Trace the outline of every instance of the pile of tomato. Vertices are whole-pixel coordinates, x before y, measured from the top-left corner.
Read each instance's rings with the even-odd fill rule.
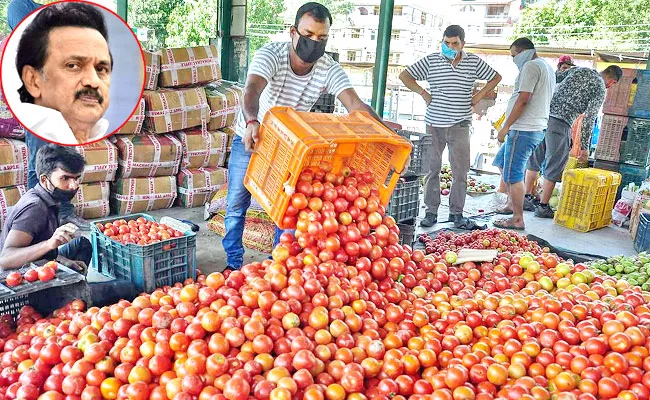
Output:
[[[489,230],[475,231],[460,234],[449,231],[442,231],[438,233],[433,238],[428,234],[419,235],[418,241],[424,245],[427,254],[437,254],[438,257],[446,251],[456,251],[464,248],[473,249],[492,249],[504,252],[516,253],[521,252],[530,252],[534,254],[541,254],[549,249],[543,249],[535,242],[530,240],[525,236],[516,233],[516,232],[497,229],[487,229]]]
[[[136,219],[127,221],[123,219],[115,220],[117,221],[96,224],[96,228],[103,234],[116,241],[123,244],[135,244],[143,246],[160,242],[173,238],[183,237],[183,233],[168,226],[154,221],[150,221],[142,217]]]
[[[568,263],[547,252],[502,252],[494,262],[455,264],[457,254],[447,249],[439,256],[399,244],[397,225],[386,213],[362,175],[350,170],[330,178],[331,171],[327,165],[323,170],[306,170],[300,181],[305,182],[293,198],[289,217],[296,227],[295,236],[284,234],[271,259],[246,265],[239,271],[208,274],[109,306],[84,311],[69,308],[49,318],[22,316],[16,331],[0,341],[0,399],[43,399],[224,400],[267,399],[277,400],[450,399],[650,399],[650,294],[610,277],[597,275],[583,265]]]

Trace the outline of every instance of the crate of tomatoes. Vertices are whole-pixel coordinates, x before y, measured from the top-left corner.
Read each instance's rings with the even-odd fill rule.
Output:
[[[19,269],[13,270],[6,270],[0,274],[0,314],[7,315],[13,315],[17,314],[21,307],[33,303],[32,298],[37,292],[41,292],[47,289],[65,287],[82,281],[85,279],[83,275],[55,261],[46,261],[44,260],[39,263],[30,263]]]
[[[152,217],[146,214],[134,214],[126,216],[100,220],[91,227],[91,241],[93,248],[93,266],[99,273],[117,279],[130,280],[139,291],[151,292],[157,288],[177,283],[196,276],[196,239],[194,231],[181,232],[158,222]]]

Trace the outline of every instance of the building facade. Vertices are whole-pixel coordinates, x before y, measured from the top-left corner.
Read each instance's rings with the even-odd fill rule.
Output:
[[[513,33],[514,24],[518,21],[523,6],[521,0],[463,0],[461,1],[456,1],[450,5],[450,12],[459,19],[459,24],[465,28],[466,32],[466,42],[470,43],[493,44],[504,44]]]

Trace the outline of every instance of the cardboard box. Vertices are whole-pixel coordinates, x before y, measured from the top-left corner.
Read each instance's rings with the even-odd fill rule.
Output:
[[[159,177],[118,179],[111,187],[111,195],[110,199],[111,211],[120,215],[125,215],[150,211],[158,209],[163,209],[172,207],[177,196],[176,176],[165,176]]]
[[[145,126],[148,133],[164,133],[186,129],[199,126],[207,128],[210,110],[208,105],[206,96],[203,88],[193,88],[189,89],[176,90],[144,91],[144,98],[146,103],[145,120]]]
[[[220,129],[220,130],[228,135],[227,149],[227,153],[231,151],[232,143],[233,140],[236,135],[236,131],[234,126],[232,127],[226,128]]]
[[[161,87],[184,87],[204,84],[220,80],[221,78],[221,70],[218,58],[219,54],[217,46],[202,46],[182,48],[169,48],[160,50],[161,57],[161,61],[159,82]]]
[[[155,90],[158,85],[159,76],[160,72],[160,60],[161,58],[158,52],[155,53],[144,50],[144,54],[146,69],[144,90]]]
[[[177,177],[177,183],[178,191],[177,204],[182,207],[187,208],[200,207],[210,200],[215,193],[227,182],[228,171],[224,168],[209,168],[189,169],[182,169]]]
[[[0,188],[0,231],[1,233],[5,221],[8,214],[9,208],[15,205],[19,200],[27,191],[27,185],[20,185],[12,187],[4,188]]]
[[[144,124],[145,118],[145,100],[141,99],[139,104],[134,114],[132,114],[126,123],[115,133],[118,134],[140,134],[142,130]]]
[[[223,166],[225,159],[228,137],[226,133],[219,131],[202,131],[200,128],[187,131],[179,131],[177,134],[182,146],[182,159],[181,168],[194,169],[204,167],[219,167]]]
[[[4,98],[2,94],[1,85],[0,86],[0,138],[24,139],[25,135],[25,131],[22,125],[16,120],[11,112],[8,107]]]
[[[71,201],[75,209],[75,213],[86,219],[106,218],[110,213],[110,208],[109,204],[110,196],[110,182],[96,182],[92,183],[82,184],[77,192],[76,196]]]
[[[0,138],[0,188],[23,185],[27,185],[28,165],[28,150],[25,142],[14,139]]]
[[[216,130],[229,127],[235,124],[243,102],[243,97],[244,89],[238,83],[223,81],[219,84],[211,84],[206,87],[206,94],[210,108],[210,121],[208,125],[208,130]]]
[[[116,144],[119,156],[118,160],[119,166],[118,174],[119,178],[131,178],[144,177],[167,176],[176,175],[179,169],[182,156],[182,147],[181,143],[175,135],[170,134],[164,135],[144,135],[138,136],[132,135],[116,137]]]
[[[88,145],[74,147],[84,157],[86,164],[81,179],[81,183],[86,183],[112,181],[115,179],[118,167],[118,154],[117,147],[107,139]]]

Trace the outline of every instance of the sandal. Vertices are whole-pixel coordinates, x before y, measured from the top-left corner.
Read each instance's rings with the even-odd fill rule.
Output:
[[[494,212],[497,214],[502,215],[512,215],[513,213],[514,212],[510,209],[503,207],[505,208],[498,209]]]
[[[505,229],[515,230],[519,230],[521,231],[525,230],[525,226],[518,226],[514,225],[512,219],[499,219],[501,220],[497,220],[493,221],[493,225],[498,228]]]

